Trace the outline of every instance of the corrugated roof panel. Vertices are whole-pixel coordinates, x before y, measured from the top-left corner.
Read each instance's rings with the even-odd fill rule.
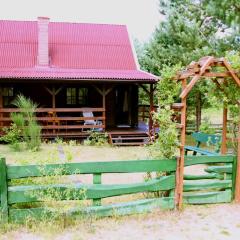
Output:
[[[81,77],[91,78],[90,74],[92,74],[92,78],[99,78],[96,73],[107,77],[111,69],[111,73],[109,77],[114,78],[114,71],[116,71],[116,79],[120,76],[130,78],[141,77],[146,78],[146,75],[138,73],[126,26],[120,25],[96,24],[66,23],[61,23],[53,22],[49,23],[49,44],[50,68],[54,69],[49,76],[49,71],[45,73],[43,69],[41,73],[36,72],[37,58],[37,50],[38,30],[37,21],[8,21],[4,20],[0,22],[0,71],[2,77],[9,77],[12,73],[12,77],[20,77],[25,76],[40,77],[53,76],[61,78],[66,78],[67,74],[77,78]],[[74,73],[84,69],[91,69],[88,73],[77,73],[75,77]],[[106,69],[108,73],[100,74],[100,69],[103,73]],[[129,75],[129,70],[136,73]],[[65,70],[63,71],[56,71],[57,68]],[[7,69],[15,69],[15,71],[10,70],[7,74]],[[149,75],[149,79],[153,79],[153,75]],[[123,74],[124,71],[128,71],[128,74]],[[31,68],[31,71],[25,70]],[[71,71],[66,71],[67,68]]]

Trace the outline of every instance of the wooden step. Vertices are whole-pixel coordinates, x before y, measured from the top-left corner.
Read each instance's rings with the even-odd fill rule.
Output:
[[[118,138],[115,137],[111,139],[114,140],[121,140],[119,139],[124,140],[146,140],[150,138],[148,137],[133,137],[135,138],[128,137],[124,137]]]
[[[114,146],[138,146],[147,144],[148,143],[140,142],[126,142],[122,143],[118,142],[120,143],[113,143]]]
[[[111,144],[115,146],[138,146],[148,144],[150,141],[150,139],[147,133],[140,132],[136,133],[131,132],[125,133],[127,132],[117,132],[112,133],[109,133],[109,137],[110,143]]]

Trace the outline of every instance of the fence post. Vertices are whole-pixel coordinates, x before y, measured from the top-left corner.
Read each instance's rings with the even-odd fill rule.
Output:
[[[236,180],[237,164],[237,156],[233,156],[232,169],[232,200],[236,199],[235,198],[235,192]]]
[[[6,162],[5,158],[0,158],[0,190],[1,204],[0,208],[1,212],[1,222],[7,223],[8,221],[8,206],[7,189],[7,177],[6,166]]]
[[[93,175],[93,184],[101,184],[101,173],[96,173],[94,174]],[[93,199],[93,205],[96,206],[101,206],[101,198],[97,199]]]

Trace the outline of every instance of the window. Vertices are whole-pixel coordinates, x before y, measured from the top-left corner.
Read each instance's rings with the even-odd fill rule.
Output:
[[[77,105],[75,104],[82,105],[87,105],[88,99],[88,88],[67,88],[66,93],[67,98],[66,101],[68,105]]]
[[[4,87],[3,90],[2,94],[3,98],[3,106],[6,107],[12,106],[11,105],[14,98],[14,92],[13,87]]]
[[[66,94],[67,96],[67,104],[72,105],[76,104],[76,88],[67,88]]]
[[[78,103],[81,105],[85,105],[87,104],[88,96],[88,88],[79,88],[78,93]]]

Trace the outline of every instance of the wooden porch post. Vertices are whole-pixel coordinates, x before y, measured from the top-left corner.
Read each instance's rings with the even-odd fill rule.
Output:
[[[102,90],[97,87],[98,86],[93,85],[93,86],[102,97],[102,108],[104,109],[103,113],[102,117],[103,115],[103,127],[105,131],[106,127],[106,96],[113,90],[114,86],[110,87],[111,88],[106,89],[105,84],[102,88]]]
[[[57,115],[56,114],[55,110],[56,106],[56,93],[54,85],[52,88],[52,102],[53,116]],[[53,127],[54,127],[53,132],[55,135],[56,131],[55,128],[56,124],[54,120],[53,123]]]
[[[153,131],[153,121],[152,112],[154,111],[153,96],[154,91],[153,86],[153,84],[150,84],[150,91],[149,95],[150,101],[150,107],[149,122],[149,133],[150,135],[154,134]]]
[[[52,107],[54,112],[55,112],[56,104],[56,94],[55,87],[53,87],[52,90]]]
[[[60,87],[56,90],[55,86],[52,87],[52,89],[51,91],[48,87],[44,86],[47,91],[52,97],[52,106],[53,118],[56,114],[56,95],[61,91],[63,87]],[[53,119],[53,128],[54,126],[55,127],[56,123],[55,119],[54,121]],[[54,127],[53,129],[53,130],[54,135],[56,131],[55,129]]]
[[[226,154],[227,152],[227,111],[228,113],[227,107],[224,107],[223,110],[223,119],[222,134],[222,141],[221,150],[221,154]]]
[[[176,178],[176,186],[175,201],[176,207],[180,210],[182,209],[183,199],[183,185],[184,165],[184,158],[185,152],[184,147],[185,143],[186,119],[186,107],[187,109],[186,101],[187,95],[183,97],[182,96],[181,104],[182,102],[181,115],[181,123],[182,129],[181,127],[180,146],[180,157],[176,160],[178,161],[177,165]],[[187,83],[187,79],[183,79],[182,82],[182,92],[186,89]]]
[[[103,119],[104,131],[106,128],[106,91],[105,84],[102,89],[102,108],[104,109],[103,114]]]
[[[150,90],[147,89],[144,85],[140,84],[139,85],[147,94],[149,98],[150,105],[149,114],[149,133],[150,135],[154,135],[153,130],[152,132],[153,128],[153,124],[152,111],[154,111],[154,106],[153,95],[156,88],[156,87],[154,88],[153,84],[150,84]],[[145,117],[143,114],[143,119],[145,119]],[[145,114],[145,110],[144,108],[144,112]]]

